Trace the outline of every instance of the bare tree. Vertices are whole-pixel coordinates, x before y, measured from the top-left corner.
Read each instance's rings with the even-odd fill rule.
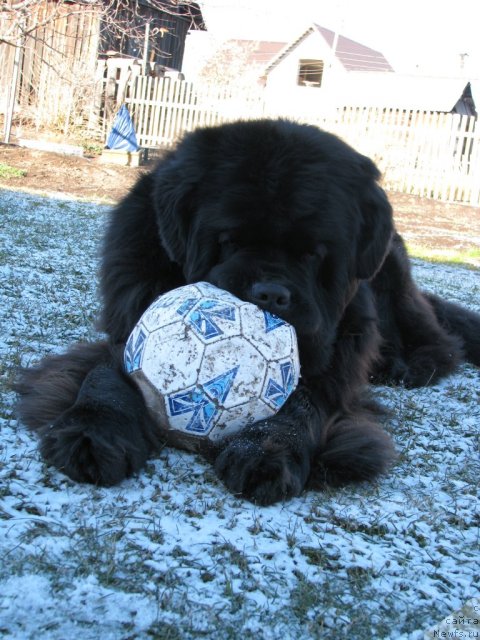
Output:
[[[55,119],[63,122],[67,129],[69,121],[82,106],[89,92],[94,91],[95,67],[99,53],[107,56],[114,53],[143,62],[144,72],[148,63],[160,62],[168,67],[170,51],[175,48],[175,27],[181,23],[186,30],[193,24],[200,27],[201,13],[197,3],[188,0],[0,0],[0,66],[4,69],[3,82],[0,77],[0,97],[6,105],[6,129],[12,119],[15,97],[20,98],[23,106],[33,105],[36,119],[40,117],[39,101],[49,108]],[[54,74],[62,85],[62,89],[55,88],[51,78]]]
[[[25,40],[30,36],[34,38],[39,37],[39,32],[59,19],[74,15],[85,15],[89,13],[98,17],[102,36],[106,41],[121,45],[127,40],[145,39],[145,25],[149,24],[149,35],[153,47],[159,47],[159,41],[169,30],[165,22],[166,17],[181,17],[188,23],[199,25],[201,20],[201,14],[198,4],[190,0],[74,0],[1,0],[0,9],[0,42],[14,47],[18,46],[19,38]],[[163,14],[163,19],[158,17],[159,13]]]
[[[206,62],[199,74],[200,79],[204,83],[208,83],[218,86],[233,86],[238,89],[255,87],[259,87],[259,78],[262,68],[252,60],[253,56],[257,48],[257,43],[253,41],[230,40],[223,43],[211,57]]]

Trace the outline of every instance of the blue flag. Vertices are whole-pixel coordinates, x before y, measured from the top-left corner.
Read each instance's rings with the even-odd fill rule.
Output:
[[[108,149],[125,151],[130,152],[135,152],[139,150],[139,146],[137,140],[135,131],[132,119],[126,105],[122,105],[113,123],[111,131],[107,139],[106,146]]]

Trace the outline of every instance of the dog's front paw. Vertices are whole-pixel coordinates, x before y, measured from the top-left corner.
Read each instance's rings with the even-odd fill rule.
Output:
[[[92,412],[79,407],[74,407],[67,411],[55,422],[41,433],[41,441],[40,450],[47,463],[51,464],[75,481],[107,486],[115,485],[141,468],[147,458],[148,452],[141,438],[127,439],[121,429],[112,424],[110,416],[102,416],[102,412]]]
[[[259,438],[236,437],[232,439],[216,458],[215,469],[218,476],[232,493],[242,496],[259,505],[267,505],[299,495],[302,491],[307,480],[310,466],[308,457],[292,450],[289,446],[276,440],[272,437],[263,439]]]

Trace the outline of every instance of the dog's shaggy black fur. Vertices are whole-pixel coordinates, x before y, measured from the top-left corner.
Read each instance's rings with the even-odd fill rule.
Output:
[[[188,135],[152,172],[142,178],[112,213],[105,237],[101,270],[102,314],[101,327],[110,337],[105,343],[73,346],[66,354],[50,358],[21,374],[17,387],[20,394],[19,413],[23,422],[39,433],[44,458],[75,480],[111,485],[139,470],[165,438],[147,411],[140,394],[122,370],[120,355],[127,337],[144,310],[160,294],[184,284],[204,279],[280,316],[296,327],[301,359],[301,383],[277,416],[249,426],[214,450],[208,451],[219,477],[231,491],[264,505],[298,494],[306,487],[371,479],[386,469],[393,456],[391,441],[377,423],[379,411],[364,395],[368,379],[414,386],[430,384],[452,371],[464,357],[480,366],[480,316],[422,292],[414,285],[403,243],[394,230],[389,202],[377,182],[380,175],[374,164],[335,137],[316,128],[283,121],[256,121],[203,129]]]

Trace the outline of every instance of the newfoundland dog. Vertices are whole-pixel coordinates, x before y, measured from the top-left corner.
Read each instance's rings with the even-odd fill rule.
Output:
[[[452,371],[464,359],[480,366],[480,315],[420,291],[413,281],[404,245],[393,227],[391,206],[378,183],[379,172],[373,163],[334,136],[316,128],[287,121],[260,120],[200,129],[185,136],[175,149],[167,153],[154,170],[140,178],[128,196],[113,210],[105,235],[100,273],[103,309],[99,327],[109,336],[103,343],[74,345],[66,354],[46,358],[36,367],[22,371],[18,383],[20,420],[39,433],[41,452],[47,461],[75,480],[111,486],[141,469],[147,458],[166,441],[148,412],[139,392],[122,370],[122,353],[125,341],[141,314],[159,294],[187,283],[207,281],[279,316],[296,327],[301,361],[301,382],[277,416],[246,426],[240,433],[205,451],[228,490],[264,505],[300,494],[304,488],[372,479],[386,470],[394,455],[390,438],[379,425],[381,410],[366,396],[366,383],[378,381],[412,387],[431,384]]]

